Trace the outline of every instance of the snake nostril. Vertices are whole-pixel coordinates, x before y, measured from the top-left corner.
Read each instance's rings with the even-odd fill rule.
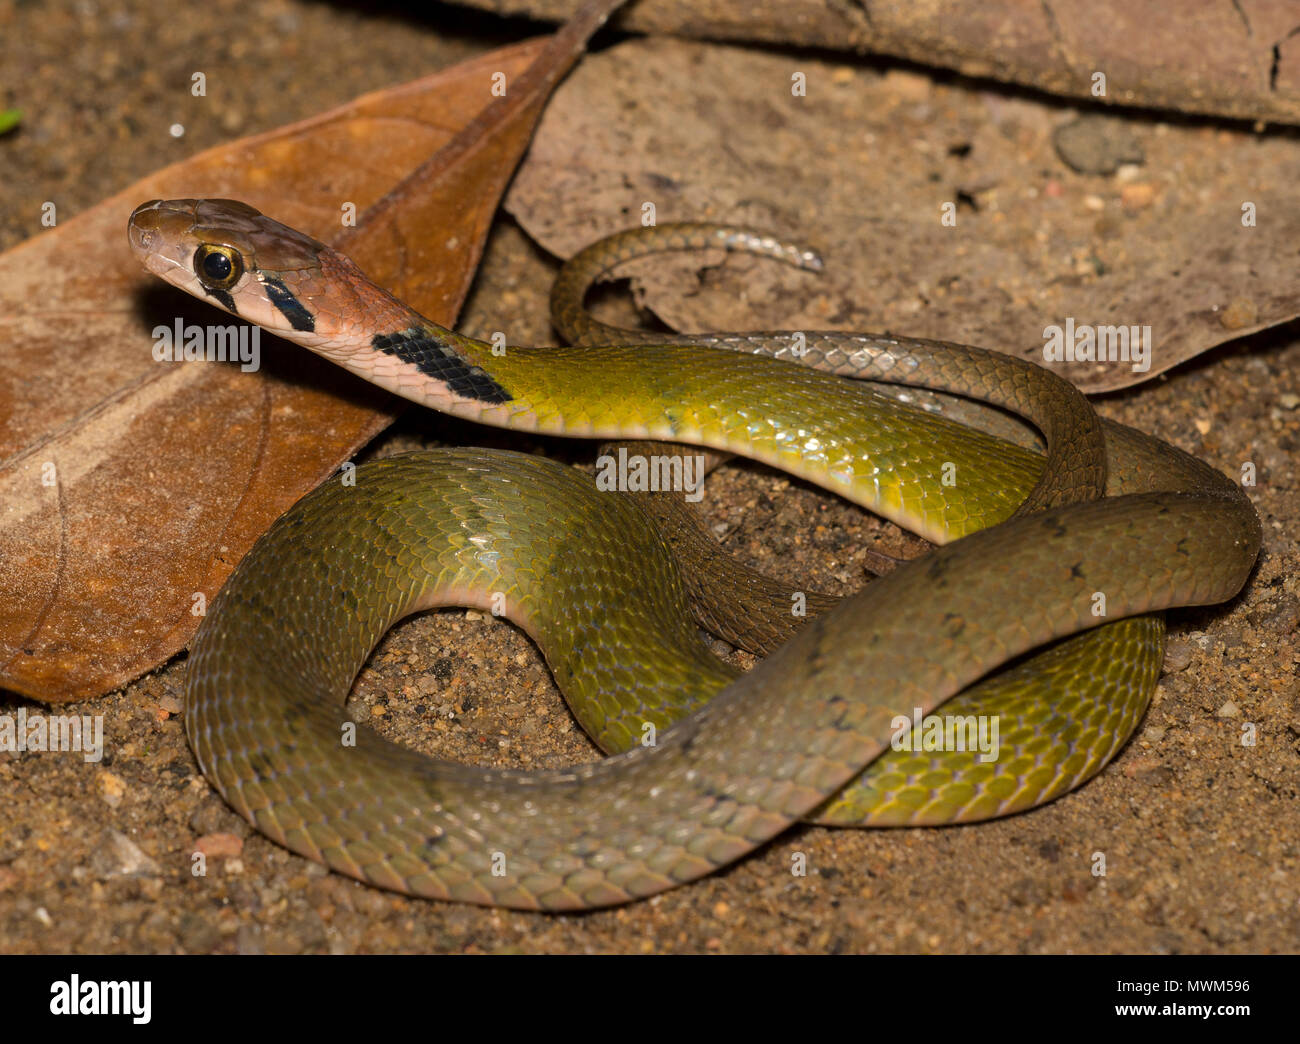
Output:
[[[157,231],[153,229],[144,229],[133,221],[128,228],[128,238],[133,249],[139,253],[147,253],[152,252],[154,244],[157,238]]]

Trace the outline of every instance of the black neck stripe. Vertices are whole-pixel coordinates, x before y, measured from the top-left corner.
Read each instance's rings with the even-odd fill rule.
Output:
[[[446,384],[450,391],[460,396],[491,404],[510,402],[514,397],[481,367],[468,363],[447,344],[437,339],[427,330],[413,329],[393,334],[374,335],[371,343],[374,348],[415,366],[420,372]]]
[[[260,278],[272,302],[281,312],[296,331],[315,331],[315,318],[288,289],[282,280],[262,275]]]

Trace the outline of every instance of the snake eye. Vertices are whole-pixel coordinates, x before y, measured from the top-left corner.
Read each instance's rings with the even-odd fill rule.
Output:
[[[196,250],[193,263],[195,272],[199,279],[209,290],[228,290],[235,285],[243,274],[244,268],[242,255],[232,247],[204,244]]]

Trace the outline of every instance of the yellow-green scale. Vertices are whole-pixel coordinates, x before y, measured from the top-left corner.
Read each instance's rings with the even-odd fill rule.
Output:
[[[483,407],[478,419],[501,426],[588,438],[650,438],[700,444],[741,454],[819,483],[939,544],[1006,519],[1025,498],[1041,471],[1043,458],[940,417],[889,399],[856,382],[763,357],[692,346],[617,346],[562,348],[509,347],[497,357],[486,344],[463,339],[456,348],[486,369],[515,397],[507,404]]]

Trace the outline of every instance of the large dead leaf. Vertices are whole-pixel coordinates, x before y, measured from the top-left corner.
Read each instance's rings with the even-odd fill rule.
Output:
[[[199,623],[198,613],[253,542],[279,514],[391,421],[397,406],[371,388],[299,350],[263,338],[261,373],[243,373],[237,365],[154,362],[151,332],[157,325],[224,323],[230,321],[142,273],[125,246],[126,217],[139,202],[159,196],[238,197],[324,240],[339,240],[370,274],[430,316],[452,322],[473,275],[493,213],[547,96],[614,3],[593,4],[555,37],[514,46],[409,84],[369,95],[320,117],[214,149],[152,175],[89,211],[0,256],[0,686],[56,703],[103,692],[158,664],[183,646]],[[340,234],[345,202],[361,215],[357,227]],[[493,102],[493,74],[504,74],[507,94]]]
[[[623,269],[637,278],[647,303],[674,328],[745,330],[779,328],[872,330],[956,340],[1016,353],[1042,363],[1048,326],[1149,326],[1154,348],[1148,369],[1123,360],[1103,365],[1074,362],[1052,367],[1089,392],[1121,387],[1153,377],[1200,351],[1300,315],[1300,294],[1290,276],[1300,236],[1300,215],[1290,199],[1300,175],[1300,145],[1293,137],[1146,120],[1125,122],[1146,153],[1146,164],[1109,177],[1076,174],[1055,153],[1053,130],[1074,116],[1047,103],[988,95],[963,86],[943,87],[916,73],[866,74],[801,58],[797,65],[820,89],[792,96],[789,56],[674,41],[627,42],[589,59],[557,92],[506,204],[538,242],[564,257],[597,237],[638,222],[651,202],[659,222],[694,219],[741,222],[785,234],[823,250],[827,270],[815,276],[754,258],[705,259],[722,266],[697,279],[700,258],[654,258]]]
[[[980,0],[976,2],[837,2],[833,0],[767,0],[759,6],[748,0],[643,0],[622,11],[616,25],[633,32],[738,41],[752,41],[888,55],[977,77],[992,77],[1075,98],[1094,100],[1097,72],[1108,77],[1103,103],[1160,108],[1300,124],[1300,39],[1294,0],[1214,0],[1189,7],[1174,0],[1091,0],[1087,3],[1062,3],[1045,0]],[[575,0],[457,0],[495,13],[561,19],[573,8]]]

